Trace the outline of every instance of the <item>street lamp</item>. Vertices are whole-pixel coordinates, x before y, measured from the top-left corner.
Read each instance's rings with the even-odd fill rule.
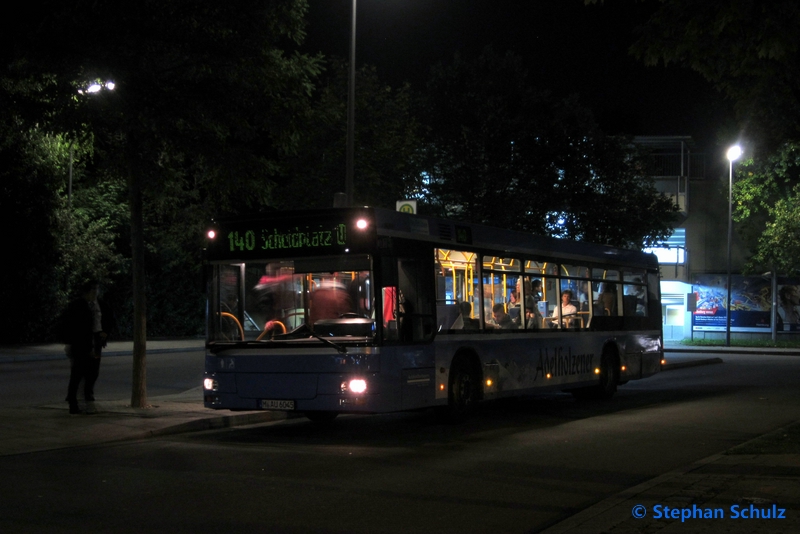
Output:
[[[732,306],[731,277],[731,258],[732,236],[732,196],[733,174],[733,162],[741,156],[742,150],[739,145],[734,145],[727,150],[727,158],[729,161],[729,186],[728,209],[728,225],[727,248],[727,288],[726,311],[726,346],[730,347],[731,320]]]

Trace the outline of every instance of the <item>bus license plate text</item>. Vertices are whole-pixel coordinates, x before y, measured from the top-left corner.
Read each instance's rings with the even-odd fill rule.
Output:
[[[260,408],[266,410],[274,410],[291,411],[295,410],[295,400],[260,400]]]

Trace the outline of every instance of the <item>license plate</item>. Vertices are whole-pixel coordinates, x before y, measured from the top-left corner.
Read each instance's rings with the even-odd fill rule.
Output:
[[[260,408],[266,410],[274,410],[291,411],[295,410],[295,400],[260,400]]]

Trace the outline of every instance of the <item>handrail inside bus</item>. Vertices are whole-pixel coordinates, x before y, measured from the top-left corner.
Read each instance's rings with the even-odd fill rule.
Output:
[[[272,325],[273,326],[280,326],[282,330],[281,334],[286,334],[287,330],[285,325],[282,322],[276,320],[270,321]],[[265,328],[261,333],[256,339],[256,341],[261,341],[262,339],[270,329],[271,331],[272,329],[273,328],[267,329],[265,324]]]
[[[220,316],[225,317],[227,317],[233,320],[236,324],[240,332],[241,340],[244,341],[245,337],[243,328],[238,318],[232,314],[228,312],[220,312]]]

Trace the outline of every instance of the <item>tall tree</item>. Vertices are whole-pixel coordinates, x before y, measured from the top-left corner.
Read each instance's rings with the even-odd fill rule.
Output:
[[[538,233],[636,248],[652,244],[669,236],[675,206],[656,191],[630,144],[623,140],[604,136],[596,126],[590,113],[573,98],[560,100],[535,87],[519,57],[511,53],[499,56],[490,48],[476,59],[469,61],[457,56],[452,64],[435,67],[429,82],[422,116],[430,134],[423,152],[426,181],[420,194],[434,211],[446,216]]]
[[[133,3],[42,0],[34,3],[36,18],[20,25],[13,74],[19,79],[51,79],[49,98],[39,98],[41,118],[58,111],[52,128],[73,129],[76,122],[86,124],[99,141],[98,154],[105,156],[104,162],[127,180],[130,210],[134,308],[134,356],[132,406],[146,407],[145,217],[145,199],[170,192],[164,183],[177,179],[224,206],[244,206],[270,202],[271,186],[282,176],[281,160],[296,147],[300,138],[299,126],[308,114],[307,101],[318,66],[318,59],[290,52],[303,38],[303,19],[307,6],[305,0],[274,2],[239,0],[218,4],[194,0],[145,0]],[[114,80],[116,89],[76,98],[76,92],[88,82]]]

